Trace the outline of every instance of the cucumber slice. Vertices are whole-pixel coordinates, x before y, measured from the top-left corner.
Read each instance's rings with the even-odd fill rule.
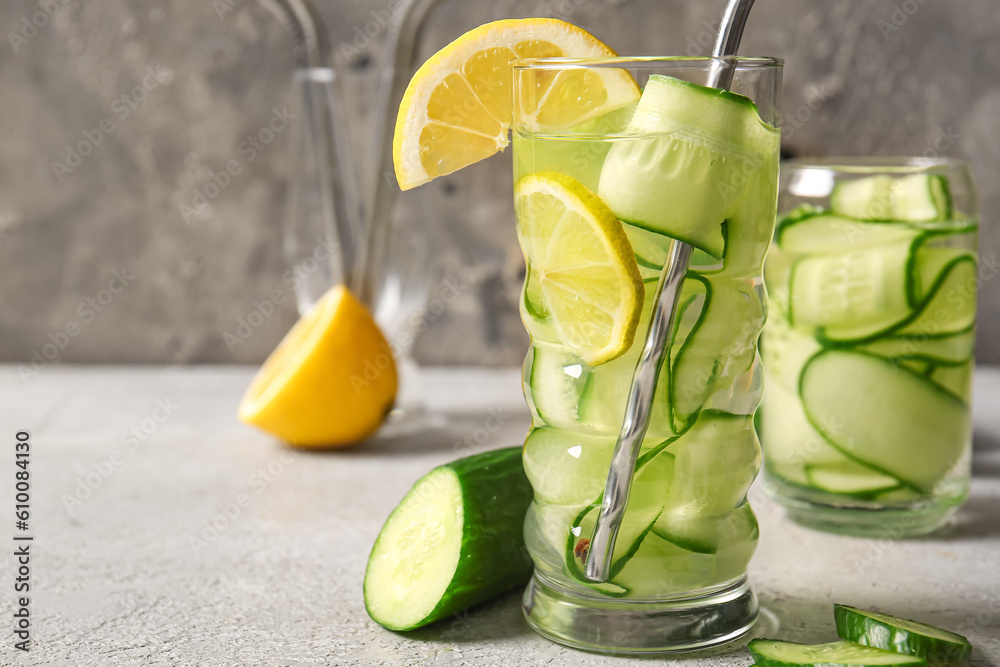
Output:
[[[821,340],[839,342],[861,340],[882,334],[904,322],[914,313],[909,303],[908,284],[908,269],[914,241],[910,238],[845,254],[825,256],[819,255],[806,256],[795,262],[790,279],[789,320],[795,328],[813,328]]]
[[[763,404],[760,410],[761,416],[760,436],[764,451],[764,461],[771,477],[805,487],[812,485],[806,473],[806,465],[837,466],[851,460],[828,442],[823,435],[816,430],[807,418],[797,392],[793,393],[784,387],[766,380],[767,384]]]
[[[753,102],[741,95],[705,87],[662,75],[651,75],[626,132],[636,138],[616,142],[609,151],[602,170],[598,194],[623,221],[684,241],[717,259],[722,258],[726,246],[721,225],[738,207],[750,174],[760,169],[775,153],[780,133],[762,121]]]
[[[811,423],[832,444],[849,457],[923,492],[930,492],[936,483],[945,477],[961,458],[970,437],[968,406],[927,379],[886,359],[865,353],[829,350],[817,354],[803,369],[800,391],[803,406]]]
[[[755,540],[759,531],[755,517],[748,503],[743,503],[740,507],[728,514],[721,517],[702,516],[673,511],[669,507],[660,515],[651,532],[660,538],[689,551],[704,554],[715,554],[729,546],[749,540]]]
[[[937,366],[928,374],[931,380],[963,401],[967,404],[971,404],[972,382],[974,367],[974,363],[972,359],[959,366]]]
[[[702,314],[691,333],[679,348],[673,361],[671,371],[670,400],[675,429],[679,434],[688,428],[713,392],[727,390],[737,378],[749,368],[755,357],[757,339],[765,320],[765,308],[762,296],[749,281],[700,276],[694,275],[694,279],[703,283],[706,291],[706,299]],[[739,328],[734,332],[733,322],[739,323]]]
[[[869,343],[859,346],[858,349],[896,360],[909,360],[920,361],[943,366],[959,366],[966,365],[972,360],[975,340],[975,332],[970,330],[965,332],[940,337],[918,336],[890,336],[879,338]]]
[[[832,464],[805,464],[805,474],[810,485],[822,491],[864,499],[870,499],[887,491],[898,488],[902,485],[898,479],[878,472],[862,464],[852,460],[847,460]]]
[[[820,213],[807,216],[802,216],[784,222],[778,231],[776,241],[781,250],[794,253],[825,254],[832,254],[857,251],[858,249],[910,240],[919,236],[921,232],[909,225],[901,223],[886,223],[872,224],[828,213]]]
[[[940,281],[953,262],[962,257],[966,257],[974,262],[975,258],[969,251],[962,248],[927,246],[926,242],[931,236],[921,238],[914,256],[914,261],[909,288],[911,305],[918,306],[931,294],[935,284]]]
[[[806,645],[784,641],[768,639],[754,639],[749,642],[748,647],[760,667],[793,667],[814,665],[824,667],[894,665],[926,665],[926,659],[915,656],[906,656],[893,652],[861,645],[848,641],[842,641],[817,645]]]
[[[759,470],[761,458],[759,442],[750,415],[735,415],[714,410],[704,410],[691,428],[682,436],[668,446],[667,450],[674,455],[674,478],[667,493],[666,516],[662,525],[669,525],[676,516],[679,523],[692,516],[718,517],[727,515],[744,502],[748,488]]]
[[[537,418],[534,422],[567,429],[576,428],[579,422],[578,407],[580,393],[591,369],[576,356],[564,353],[561,348],[552,348],[537,344],[533,349],[530,365],[526,369],[525,395]]]
[[[449,616],[527,583],[532,571],[531,561],[524,556],[523,523],[533,492],[521,464],[521,447],[511,447],[470,456],[436,468],[419,480],[387,519],[372,549],[364,579],[365,606],[372,619],[390,630],[411,630]]]
[[[913,174],[900,177],[878,175],[837,183],[831,195],[831,210],[836,213],[857,219],[879,221],[936,222],[949,220],[952,214],[951,199],[946,178],[936,175]]]
[[[941,270],[918,311],[901,326],[893,330],[893,335],[906,335],[939,336],[967,331],[974,325],[976,312],[976,291],[978,282],[977,265],[973,255],[963,254],[949,263]]]
[[[972,646],[964,636],[926,624],[872,611],[861,610],[850,606],[834,604],[834,613],[838,635],[842,638],[862,645],[896,652],[904,655],[924,657],[936,662],[965,661],[970,657]]]
[[[628,582],[619,579],[619,575],[640,548],[665,506],[666,491],[675,475],[675,457],[660,446],[649,451],[638,460],[623,519],[616,538],[609,575],[609,583],[628,591],[633,591]],[[589,585],[582,573],[582,569],[603,497],[603,490],[591,504],[582,509],[566,532],[567,536],[565,554],[567,570],[574,578]],[[602,485],[606,477],[606,470],[599,478]]]
[[[533,427],[527,436],[523,452],[523,462],[524,470],[533,487],[535,500],[548,504],[573,505],[587,505],[603,491],[615,442],[611,438],[564,431],[549,427]]]
[[[671,245],[675,241],[671,237],[628,224],[623,222],[623,227],[632,247],[641,273],[648,268],[644,276],[654,277],[658,279]],[[690,270],[698,272],[716,271],[722,268],[723,263],[719,260],[698,249],[693,249],[689,266]]]

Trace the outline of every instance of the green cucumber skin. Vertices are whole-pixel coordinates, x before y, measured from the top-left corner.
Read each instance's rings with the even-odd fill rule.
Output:
[[[863,645],[926,658],[935,662],[963,662],[971,656],[972,647],[966,638],[955,633],[956,641],[950,641],[908,630],[870,616],[864,611],[846,605],[834,604],[835,621],[838,634],[841,638]],[[905,622],[918,623],[905,619],[899,619]]]
[[[526,585],[534,569],[524,544],[523,529],[524,517],[532,499],[532,490],[521,463],[521,447],[517,446],[477,454],[440,466],[454,471],[462,490],[464,516],[461,552],[456,572],[441,600],[428,616],[412,626],[398,630],[412,630],[445,618],[491,599],[511,589]]]
[[[909,325],[918,322],[948,278],[948,274],[958,265],[964,262],[976,262],[969,256],[960,256],[941,269],[938,279],[928,291],[920,307],[916,309],[906,318],[880,331],[863,337],[852,339],[845,339],[831,338],[827,335],[824,327],[818,327],[815,335],[816,339],[823,345],[831,348],[852,346],[876,341],[902,331]],[[959,330],[940,333],[934,336],[945,336],[968,331],[969,326]],[[792,322],[791,311],[790,307],[789,322]]]
[[[748,643],[748,647],[755,660],[755,664],[761,667],[864,667],[865,663],[830,660],[818,662],[804,657],[802,662],[795,662],[779,659],[769,656],[770,650],[774,645],[780,645],[784,647],[800,647],[804,653],[812,649],[823,648],[833,648],[841,651],[841,644],[852,648],[851,643],[845,641],[822,645],[805,645],[779,640],[761,638],[752,640]],[[867,650],[879,657],[884,658],[888,657],[897,658],[891,663],[883,662],[879,664],[908,665],[923,665],[927,663],[926,659],[918,656],[909,656],[870,647],[862,648],[858,646],[859,650]]]

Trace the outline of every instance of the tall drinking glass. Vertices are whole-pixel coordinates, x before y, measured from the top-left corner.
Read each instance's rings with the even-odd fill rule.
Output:
[[[755,347],[767,310],[761,270],[774,227],[778,175],[780,59],[735,57],[732,93],[707,88],[712,58],[541,59],[519,61],[514,70],[514,177],[518,235],[528,264],[520,311],[532,341],[523,369],[524,393],[533,418],[522,458],[535,495],[525,523],[525,539],[536,570],[524,598],[524,613],[532,627],[552,640],[584,649],[624,653],[680,651],[719,644],[742,636],[756,620],[759,607],[745,575],[757,542],[758,526],[746,494],[760,467],[760,447],[751,421],[761,395],[761,370]],[[664,356],[651,415],[607,581],[591,582],[582,574],[633,375],[648,330],[653,296],[666,255],[677,239],[696,247],[679,302],[674,338]],[[570,218],[577,213],[606,220],[625,233],[627,262],[641,278],[635,334],[622,350],[587,362],[575,341],[608,328],[605,307],[597,297],[608,275]],[[635,100],[618,108],[601,108],[600,82],[611,68],[634,78]],[[552,90],[576,105],[590,94],[599,113],[568,127],[558,125],[560,98]],[[562,193],[535,197],[528,206],[525,190]]]
[[[971,434],[970,411],[977,277],[978,214],[976,193],[967,164],[953,160],[918,158],[831,158],[820,161],[795,161],[783,166],[779,209],[783,213],[766,266],[767,284],[774,306],[761,342],[766,380],[759,427],[765,458],[767,489],[797,522],[828,531],[892,538],[930,532],[941,526],[968,496]]]

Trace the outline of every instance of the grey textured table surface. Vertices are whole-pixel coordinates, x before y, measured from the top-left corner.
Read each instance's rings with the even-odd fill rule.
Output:
[[[424,372],[425,397],[438,416],[415,433],[387,433],[354,450],[325,453],[296,453],[236,421],[234,409],[253,371],[243,368],[50,368],[24,383],[14,366],[0,367],[0,401],[5,444],[0,462],[0,502],[13,505],[13,439],[18,428],[32,433],[32,649],[27,655],[12,648],[14,557],[0,556],[0,602],[4,625],[0,665],[430,665],[573,666],[654,662],[587,654],[554,645],[533,634],[521,618],[516,594],[409,635],[391,633],[372,623],[363,609],[361,583],[368,552],[382,522],[411,484],[432,466],[461,454],[520,442],[528,422],[516,371],[436,370]],[[791,525],[755,486],[751,496],[761,522],[761,541],[749,573],[765,610],[755,633],[814,643],[835,639],[831,606],[836,600],[929,621],[965,633],[977,647],[972,664],[996,665],[1000,654],[1000,369],[980,369],[976,377],[974,478],[971,501],[941,535],[914,540],[842,538]],[[673,660],[684,665],[750,665],[749,655],[741,645]],[[0,505],[0,515],[10,518],[3,542],[14,534],[12,511]]]

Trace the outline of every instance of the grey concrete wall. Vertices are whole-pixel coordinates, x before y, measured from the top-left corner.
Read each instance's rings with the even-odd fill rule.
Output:
[[[49,341],[61,346],[58,362],[257,362],[269,352],[295,319],[280,241],[288,162],[288,132],[282,132],[251,161],[240,143],[269,124],[273,108],[288,104],[291,44],[280,25],[254,0],[170,0],[161,2],[45,0],[56,14],[47,19],[35,0],[0,3],[0,257],[0,361],[28,360]],[[742,52],[785,57],[786,152],[799,155],[923,154],[943,135],[942,154],[971,160],[981,188],[983,216],[982,254],[994,258],[1000,239],[995,220],[1000,212],[1000,15],[993,0],[758,0]],[[415,346],[419,360],[436,363],[518,364],[526,345],[515,307],[521,267],[509,211],[510,166],[508,154],[400,197],[397,221],[424,229],[446,274],[459,286],[459,297],[432,318]],[[668,0],[442,1],[421,44],[424,56],[478,23],[507,16],[554,15],[579,23],[625,54],[700,53],[723,2]],[[383,32],[367,43],[356,37],[390,0],[329,0],[321,2],[343,75],[355,143],[363,152]],[[982,284],[979,359],[1000,362],[1000,279]],[[284,299],[244,343],[229,349],[223,337],[276,289]],[[207,208],[186,220],[180,208],[232,160],[240,168]],[[55,168],[86,133],[102,139],[78,164]]]

